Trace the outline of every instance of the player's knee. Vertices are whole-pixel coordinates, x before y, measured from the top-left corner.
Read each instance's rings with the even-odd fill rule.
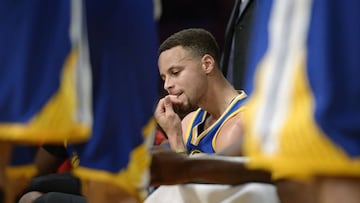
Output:
[[[32,203],[38,198],[43,195],[43,193],[35,191],[31,191],[33,192],[29,192],[25,194],[20,198],[19,203]]]
[[[45,194],[44,195],[37,199],[36,200],[34,203],[66,203],[70,202],[75,203],[86,203],[86,199],[83,197],[79,195],[67,194],[68,193],[54,192],[50,192]]]

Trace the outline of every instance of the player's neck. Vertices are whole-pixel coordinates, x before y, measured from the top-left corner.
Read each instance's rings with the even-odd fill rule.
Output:
[[[210,114],[212,118],[217,119],[223,114],[230,104],[235,98],[239,94],[229,83],[221,88],[212,91],[213,94],[209,95],[207,99],[207,101],[204,106],[206,111]]]

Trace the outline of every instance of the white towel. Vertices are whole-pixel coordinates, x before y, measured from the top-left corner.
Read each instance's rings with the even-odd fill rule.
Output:
[[[144,203],[280,203],[276,191],[276,187],[272,185],[268,184],[256,183],[250,183],[234,186],[229,185],[207,184],[189,184],[181,185],[161,186],[148,196]]]

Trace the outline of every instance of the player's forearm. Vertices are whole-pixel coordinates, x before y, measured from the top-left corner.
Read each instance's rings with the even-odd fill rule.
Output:
[[[175,150],[186,149],[184,144],[182,136],[182,132],[180,130],[180,132],[178,131],[174,131],[176,132],[171,132],[168,134],[167,134],[169,142],[171,149]]]
[[[233,161],[226,159],[222,160],[200,159],[192,159],[188,166],[189,166],[188,171],[189,176],[187,178],[188,182],[197,183],[207,183],[226,184],[230,184],[234,185],[237,184],[241,184],[251,182],[255,182],[272,183],[271,179],[271,175],[269,172],[258,170],[251,170],[245,167],[245,162],[237,161]]]

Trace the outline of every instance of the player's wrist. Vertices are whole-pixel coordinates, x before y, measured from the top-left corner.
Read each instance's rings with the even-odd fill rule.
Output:
[[[179,149],[175,149],[175,152],[179,154],[182,154],[187,155],[188,153],[186,149],[182,148],[177,148]]]

